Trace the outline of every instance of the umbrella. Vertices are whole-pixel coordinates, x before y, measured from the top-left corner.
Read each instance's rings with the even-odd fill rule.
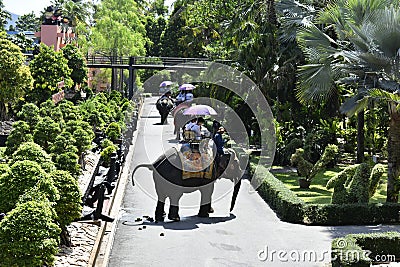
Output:
[[[175,114],[182,110],[183,113],[183,110],[188,108],[190,105],[190,104],[186,102],[183,102],[181,103],[173,109],[172,113],[173,111],[173,114],[171,115],[175,116]]]
[[[212,107],[205,105],[196,105],[188,108],[183,112],[183,115],[217,115],[217,113]]]
[[[160,85],[160,87],[170,86],[172,83],[171,81],[163,81]]]
[[[191,84],[182,84],[179,88],[179,90],[185,91],[192,90],[196,87],[195,86]]]

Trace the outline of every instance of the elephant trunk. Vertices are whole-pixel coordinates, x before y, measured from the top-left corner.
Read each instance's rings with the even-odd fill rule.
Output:
[[[154,167],[153,164],[148,164],[149,163],[145,164],[140,164],[135,167],[133,171],[131,177],[133,187],[135,185],[134,180],[133,178],[136,171],[138,169],[142,167],[145,167],[149,169],[149,170],[153,170]]]
[[[241,178],[239,178],[239,179],[235,185],[234,187],[231,203],[230,211],[232,211],[235,205],[236,199],[239,192],[239,191],[241,184]]]

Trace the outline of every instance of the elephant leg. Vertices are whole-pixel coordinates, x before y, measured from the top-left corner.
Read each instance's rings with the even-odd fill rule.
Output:
[[[168,219],[175,221],[180,221],[179,210],[179,202],[180,198],[182,195],[182,193],[173,192],[175,193],[171,196],[170,197],[170,206],[168,215]]]
[[[160,222],[164,221],[165,216],[166,214],[164,210],[165,201],[164,199],[164,202],[159,200],[158,200],[155,213],[155,221],[160,221]]]
[[[200,217],[209,217],[209,213],[213,213],[214,211],[212,207],[211,206],[211,197],[214,190],[214,183],[210,183],[212,184],[209,184],[200,189],[201,195],[201,200],[200,207],[198,215]]]

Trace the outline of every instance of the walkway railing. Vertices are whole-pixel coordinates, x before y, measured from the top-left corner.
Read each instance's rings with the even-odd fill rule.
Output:
[[[88,55],[86,58],[87,60],[87,64],[89,67],[93,66],[116,67],[126,68],[130,66],[137,68],[164,68],[178,66],[185,66],[206,67],[211,62],[216,62],[228,64],[232,62],[227,60],[213,60],[206,58],[190,58],[168,57],[139,57],[117,56]]]

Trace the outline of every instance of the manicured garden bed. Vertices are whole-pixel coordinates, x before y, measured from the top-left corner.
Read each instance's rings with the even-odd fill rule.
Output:
[[[263,199],[267,202],[281,220],[288,222],[294,223],[318,225],[356,225],[385,223],[399,223],[400,204],[396,203],[379,203],[345,204],[315,204],[306,202],[293,191],[284,183],[268,172],[266,168],[262,166],[258,166],[257,171],[257,175],[264,178],[262,185],[258,188],[258,192]],[[250,172],[254,173],[256,166],[253,161],[250,165]]]
[[[331,196],[334,189],[327,189],[326,185],[328,181],[342,170],[345,168],[343,167],[336,167],[336,168],[323,171],[319,172],[312,181],[310,189],[303,189],[299,187],[298,180],[299,176],[294,172],[288,172],[284,173],[280,172],[274,172],[274,176],[281,181],[301,199],[306,203],[315,204],[331,204]],[[384,174],[378,187],[377,191],[374,195],[370,200],[370,203],[382,203],[386,201],[386,174]]]

